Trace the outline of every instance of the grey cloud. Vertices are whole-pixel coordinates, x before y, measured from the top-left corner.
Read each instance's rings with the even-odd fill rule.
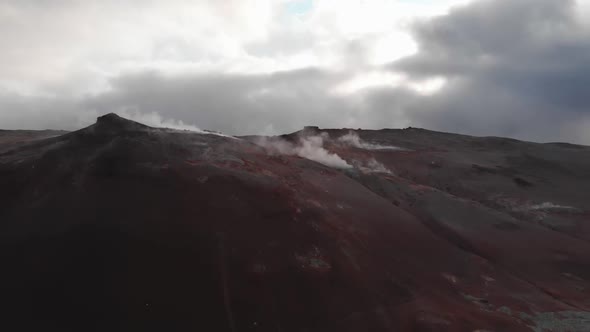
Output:
[[[370,90],[363,96],[338,95],[327,92],[332,87],[349,78],[348,74],[311,68],[269,74],[190,74],[169,76],[159,72],[151,71],[124,74],[111,79],[109,89],[102,93],[76,98],[47,98],[12,95],[0,96],[0,105],[11,112],[0,112],[0,127],[9,129],[26,128],[74,129],[91,124],[96,116],[111,112],[117,112],[123,115],[134,115],[137,120],[153,118],[152,114],[166,123],[181,121],[185,124],[235,135],[248,134],[276,134],[296,131],[307,125],[317,125],[321,127],[357,127],[372,128],[395,127],[399,125],[397,119],[401,111],[393,112],[391,106],[399,105],[408,95],[397,90],[394,97],[389,91],[381,96],[381,90]]]
[[[90,123],[97,117],[95,113],[84,109],[80,101],[69,98],[43,97],[36,97],[14,94],[0,93],[0,128],[5,129],[30,129],[34,130],[53,129],[73,130],[78,129]]]
[[[350,74],[309,68],[268,74],[197,74],[178,76],[168,76],[155,72],[148,72],[124,75],[112,80],[110,91],[86,99],[83,107],[99,114],[124,111],[161,114],[165,118],[170,118],[205,129],[215,130],[234,135],[253,134],[276,134],[296,131],[307,125],[315,125],[326,128],[332,127],[343,128],[373,128],[378,129],[404,126],[409,123],[405,119],[405,110],[417,100],[415,93],[405,89],[370,89],[354,95],[341,95],[328,92],[331,88],[350,78]]]
[[[423,96],[408,88],[392,87],[369,88],[347,95],[331,93],[331,89],[357,74],[358,67],[337,72],[316,68],[311,68],[264,74],[208,73],[169,75],[155,71],[116,74],[108,83],[110,89],[97,94],[78,97],[47,98],[5,94],[0,96],[0,128],[55,128],[72,129],[90,123],[96,115],[112,112],[159,114],[164,119],[179,120],[186,124],[230,134],[283,133],[297,130],[304,126],[368,128],[403,127],[408,125],[469,134],[506,136],[539,141],[569,141],[590,144],[590,95],[587,91],[590,81],[590,31],[576,19],[576,3],[572,1],[534,0],[481,0],[455,10],[448,15],[417,23],[412,29],[419,47],[418,53],[388,65],[383,70],[405,73],[410,80],[417,81],[434,77],[445,77],[448,83],[434,95]],[[341,43],[343,56],[353,62],[362,62],[368,40],[353,40]],[[275,49],[290,52],[289,46],[253,45],[250,51],[271,54]],[[305,48],[305,40],[299,40],[294,49]],[[268,42],[272,44],[278,39],[272,37]]]
[[[326,87],[339,81],[342,75],[313,69],[304,69],[265,75],[221,74],[200,74],[169,77],[156,73],[144,73],[122,76],[112,81],[112,89],[108,92],[89,98],[84,105],[100,113],[121,110],[138,110],[142,112],[155,112],[206,129],[218,130],[230,134],[249,134],[267,131],[280,132],[299,130],[303,125],[314,124],[322,126],[333,126],[343,124],[353,110],[343,99],[326,95]]]
[[[410,90],[402,88],[368,89],[354,96],[335,96],[326,92],[348,76],[343,73],[335,73],[314,69],[297,70],[267,75],[198,75],[170,78],[158,74],[127,75],[114,80],[112,91],[95,97],[87,103],[99,112],[132,106],[146,112],[160,112],[164,115],[206,128],[237,134],[263,132],[269,128],[276,132],[289,132],[311,123],[326,127],[357,127],[378,128],[410,125],[470,134],[507,136],[540,141],[564,140],[586,143],[589,136],[570,130],[572,124],[587,121],[590,96],[586,91],[590,79],[590,34],[575,18],[576,2],[544,0],[487,1],[483,0],[453,11],[449,15],[418,23],[413,30],[420,49],[417,54],[391,64],[389,70],[405,72],[413,81],[438,76],[447,78],[447,85],[433,96],[421,96]]]
[[[539,0],[500,0],[496,1],[482,0],[456,10],[447,15],[414,24],[413,34],[419,45],[420,52],[416,55],[393,64],[393,68],[405,70],[417,75],[443,74],[448,75],[469,73],[475,71],[488,69],[507,61],[511,63],[514,58],[528,57],[569,39],[575,44],[581,43],[580,28],[574,20],[573,12],[574,2],[569,0],[563,1]]]
[[[590,32],[575,18],[576,3],[572,1],[530,0],[495,1],[483,0],[453,11],[448,15],[417,24],[413,29],[421,50],[415,55],[389,65],[390,70],[405,72],[412,80],[438,76],[447,77],[449,84],[433,97],[424,98],[406,110],[411,122],[425,127],[483,135],[506,135],[520,138],[544,141],[553,140],[566,140],[590,143],[578,133],[567,130],[571,123],[587,120],[590,113],[590,95],[587,91],[590,80]]]

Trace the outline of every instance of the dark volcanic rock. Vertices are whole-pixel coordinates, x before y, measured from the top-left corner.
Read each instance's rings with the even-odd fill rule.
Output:
[[[142,131],[152,128],[137,122],[122,118],[114,113],[110,113],[105,115],[98,117],[95,127],[97,131],[103,131],[108,133],[112,133],[130,131]]]
[[[590,148],[565,144],[538,144],[498,138],[480,138],[414,129],[401,130],[355,131],[366,145],[348,145],[336,140],[349,130],[309,130],[284,136],[292,142],[305,135],[329,134],[324,147],[357,167],[341,171],[296,156],[272,155],[250,141],[212,134],[153,128],[109,114],[88,128],[56,137],[7,142],[0,151],[0,241],[3,266],[0,286],[4,330],[95,331],[471,331],[585,330],[590,324],[590,206],[585,194],[590,192]],[[13,132],[1,132],[0,137],[15,137]]]

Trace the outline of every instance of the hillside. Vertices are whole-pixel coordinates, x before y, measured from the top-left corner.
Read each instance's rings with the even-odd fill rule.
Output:
[[[17,330],[76,331],[471,331],[590,331],[590,154],[590,147],[561,143],[540,144],[495,137],[474,137],[413,128],[374,130],[322,129],[307,126],[303,131],[276,137],[253,136],[236,138],[208,132],[193,132],[149,127],[111,114],[100,117],[95,125],[73,132],[26,132],[0,131],[0,243],[2,251],[1,310]]]

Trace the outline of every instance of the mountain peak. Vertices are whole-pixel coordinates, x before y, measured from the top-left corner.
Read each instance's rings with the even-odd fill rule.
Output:
[[[115,113],[109,113],[98,117],[97,119],[97,123],[112,122],[124,120],[126,120]]]
[[[97,118],[96,126],[99,130],[104,131],[130,131],[145,130],[151,127],[145,125],[122,117],[114,113],[108,113],[108,114],[101,116]]]

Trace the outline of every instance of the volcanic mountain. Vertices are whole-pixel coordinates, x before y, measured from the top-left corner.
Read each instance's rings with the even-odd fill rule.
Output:
[[[296,133],[274,137],[231,137],[215,133],[153,128],[108,113],[91,126],[74,132],[0,131],[0,298],[3,330],[10,331],[556,331],[590,331],[590,161],[590,147],[561,143],[540,144],[495,137],[476,137],[415,129],[356,130],[309,127]]]

